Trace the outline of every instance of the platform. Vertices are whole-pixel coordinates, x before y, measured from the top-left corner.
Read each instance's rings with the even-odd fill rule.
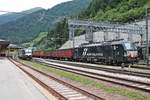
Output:
[[[26,77],[21,70],[20,70],[6,58],[0,58],[0,100],[48,100],[46,96],[33,84],[33,82]]]

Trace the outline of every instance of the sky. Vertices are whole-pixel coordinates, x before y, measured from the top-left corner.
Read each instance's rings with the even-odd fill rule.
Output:
[[[52,7],[60,3],[68,1],[72,1],[70,0],[0,0],[0,10],[5,11],[19,12],[22,11],[30,9],[36,7],[41,7],[47,9]],[[1,11],[0,14],[3,14]]]

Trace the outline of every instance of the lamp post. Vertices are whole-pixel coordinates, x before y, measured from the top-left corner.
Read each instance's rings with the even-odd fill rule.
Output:
[[[148,35],[149,37],[148,30],[148,18],[150,15],[150,8],[146,8],[146,62],[148,67],[149,63],[149,38]]]
[[[75,36],[74,29],[71,27],[69,27],[69,40],[73,41],[72,42],[72,47],[74,50],[75,46]]]

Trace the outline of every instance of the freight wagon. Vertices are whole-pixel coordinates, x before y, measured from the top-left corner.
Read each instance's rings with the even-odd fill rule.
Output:
[[[50,51],[34,51],[33,53],[33,57],[47,58],[60,59],[64,59],[69,60],[73,59],[73,53],[74,55],[73,50],[74,49],[66,49],[62,50]]]

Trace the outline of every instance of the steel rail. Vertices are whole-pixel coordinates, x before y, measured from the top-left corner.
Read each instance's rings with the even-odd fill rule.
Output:
[[[62,61],[54,60],[50,62],[54,62],[68,65],[79,67],[92,69],[106,71],[107,72],[118,73],[128,75],[138,76],[143,77],[150,78],[150,73],[138,72],[134,71],[130,71],[122,69],[117,69],[109,68],[99,67],[95,65],[96,66],[92,65],[89,65],[85,64],[87,65],[81,64],[79,64],[70,62]],[[48,61],[50,60],[45,60]],[[136,67],[131,67],[134,68]]]
[[[131,80],[125,79],[114,77],[109,76],[105,75],[100,75],[97,73],[87,72],[87,71],[75,69],[67,67],[56,65],[43,62],[35,61],[38,63],[46,65],[50,67],[57,68],[55,69],[60,69],[66,71],[74,73],[85,76],[96,79],[105,81],[117,84],[122,85],[129,87],[133,87],[132,88],[148,92],[150,92],[150,85],[149,83],[145,83]],[[143,87],[143,85],[145,86],[147,87]],[[123,82],[120,82],[121,81]],[[138,85],[135,85],[136,84]]]
[[[29,68],[45,76],[49,77],[49,78],[54,80],[70,88],[72,88],[72,89],[77,91],[85,95],[94,99],[95,100],[104,100],[104,99],[100,97],[90,93],[89,92],[77,87],[65,82],[66,81],[60,80],[58,79],[52,76],[51,76],[48,74],[42,71],[40,71],[30,66],[17,61],[15,61],[15,62],[20,63],[20,64]],[[53,95],[54,94],[57,98],[58,96],[59,100],[69,100],[66,98],[62,95],[58,93],[58,92],[47,86],[42,82],[36,78],[28,72],[23,69],[24,68],[19,67],[19,65],[15,64],[14,61],[15,60],[10,59],[10,61],[20,68],[22,70],[34,79],[43,86],[49,91],[50,91],[51,94],[51,91]]]

